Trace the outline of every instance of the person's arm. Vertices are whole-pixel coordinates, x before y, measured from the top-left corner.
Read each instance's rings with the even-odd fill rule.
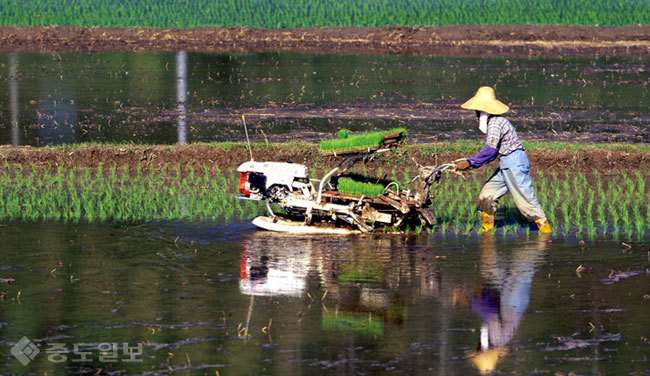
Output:
[[[492,122],[489,122],[487,132],[486,144],[481,151],[480,151],[472,157],[467,159],[468,163],[474,168],[480,167],[494,160],[498,155],[498,146],[501,136],[501,128],[496,121]]]
[[[467,159],[468,163],[474,168],[480,167],[492,161],[496,158],[498,154],[498,150],[486,144],[481,151],[476,154],[472,157]]]

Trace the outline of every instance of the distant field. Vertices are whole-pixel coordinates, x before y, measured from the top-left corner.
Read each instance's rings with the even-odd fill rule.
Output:
[[[366,27],[392,25],[408,26],[453,25],[494,25],[517,24],[546,25],[552,24],[571,25],[598,25],[617,26],[650,24],[650,0],[578,0],[418,0],[397,1],[393,0],[151,0],[124,0],[111,2],[104,0],[0,0],[0,24],[20,26],[48,26],[53,25],[123,27],[186,27],[209,26],[240,26],[270,28],[286,28],[328,26],[355,26]]]

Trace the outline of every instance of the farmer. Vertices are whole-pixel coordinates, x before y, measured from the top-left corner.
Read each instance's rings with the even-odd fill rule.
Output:
[[[492,161],[500,155],[499,167],[485,183],[480,193],[477,210],[482,212],[482,225],[484,231],[490,231],[494,226],[494,218],[499,198],[509,191],[512,195],[517,206],[524,217],[535,222],[541,233],[550,233],[552,230],[544,212],[535,196],[529,172],[530,164],[528,158],[512,124],[501,115],[508,111],[509,107],[496,99],[494,90],[490,87],[479,87],[474,97],[462,104],[461,108],[476,111],[480,131],[487,135],[486,144],[480,152],[470,158],[456,161],[456,170],[461,171],[480,167]]]

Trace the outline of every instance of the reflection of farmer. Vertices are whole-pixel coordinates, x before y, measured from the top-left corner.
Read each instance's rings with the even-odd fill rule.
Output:
[[[499,167],[487,181],[480,193],[477,210],[483,212],[483,230],[488,231],[494,227],[494,216],[499,198],[509,191],[512,195],[517,206],[524,217],[535,222],[541,232],[552,232],[551,228],[541,207],[535,195],[529,173],[530,164],[528,158],[512,124],[501,115],[509,110],[508,106],[497,100],[493,89],[489,87],[480,87],[475,96],[460,106],[465,109],[475,110],[479,121],[479,129],[488,136],[486,144],[482,150],[471,158],[459,160],[456,164],[459,171],[480,167],[490,162],[500,155]]]
[[[506,346],[513,337],[524,315],[529,303],[531,285],[536,265],[540,260],[546,248],[546,242],[543,238],[537,244],[521,248],[502,256],[497,253],[493,238],[489,236],[484,238],[481,256],[481,275],[485,281],[479,295],[472,300],[472,310],[480,316],[482,320],[478,349],[472,361],[482,373],[491,372],[496,366],[498,359],[506,353]]]

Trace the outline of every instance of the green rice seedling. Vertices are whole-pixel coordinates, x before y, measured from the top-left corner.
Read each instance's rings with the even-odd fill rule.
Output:
[[[474,224],[474,223],[471,219],[468,219],[466,223],[465,224],[465,229],[464,233],[467,237],[471,232],[473,228]]]
[[[623,227],[625,231],[625,232],[629,232],[631,227],[631,218],[629,214],[629,211],[626,205],[622,205],[619,209],[620,213],[620,218],[622,219],[623,223]]]
[[[640,171],[635,171],[637,190],[640,196],[642,197],[645,195],[646,187],[645,180],[642,175]]]
[[[588,217],[593,217],[593,213],[594,201],[595,191],[591,190],[589,191],[588,192],[588,200],[587,205],[585,209],[586,213],[584,214]]]
[[[568,175],[568,171],[565,171],[565,177],[562,183],[563,192],[567,197],[571,195],[571,188],[570,179]]]
[[[595,238],[596,232],[596,227],[594,222],[592,218],[591,217],[587,217],[586,223],[587,227],[587,233],[589,238],[591,239]]]
[[[639,221],[643,221],[641,213],[641,208],[639,203],[637,200],[636,205],[633,206],[633,214],[635,223]]]
[[[434,3],[423,0],[396,3],[385,0],[366,3],[350,0],[306,0],[298,6],[289,0],[266,2],[224,0],[218,4],[205,0],[197,0],[190,4],[152,0],[147,2],[126,0],[117,4],[101,2],[81,1],[72,3],[61,0],[24,2],[16,0],[6,0],[4,4],[6,9],[0,16],[1,24],[27,26],[48,26],[52,25],[75,26],[178,28],[220,26],[224,27],[287,28],[321,27],[432,26],[465,25],[483,24],[488,25],[514,24],[635,26],[650,24],[650,6],[644,1],[620,1],[592,0],[588,4],[546,0],[523,2],[508,0],[485,2],[464,2],[460,0],[442,0]],[[478,20],[476,14],[484,15]]]
[[[368,197],[376,197],[384,193],[385,188],[383,185],[356,181],[352,179],[348,178],[340,178],[338,181],[338,190],[343,193],[355,195],[364,195]]]
[[[616,210],[614,205],[610,204],[610,214],[612,222],[613,234],[616,236],[618,236],[620,228],[619,227],[619,221],[620,219],[617,211]]]
[[[640,217],[635,217],[635,228],[637,236],[638,239],[642,239],[645,235],[645,224],[642,218],[639,216]]]
[[[550,202],[545,210],[545,212],[547,216],[551,223],[556,223],[556,208],[554,204],[554,202]]]
[[[583,203],[582,199],[578,198],[572,206],[573,208],[573,219],[574,217],[576,222],[581,222],[582,220],[582,203]]]
[[[369,148],[378,148],[383,142],[385,134],[402,132],[402,139],[406,137],[406,128],[397,128],[386,131],[381,131],[369,132],[357,135],[350,135],[346,138],[340,139],[325,140],[320,142],[320,149],[324,152],[340,152],[364,149]]]
[[[565,232],[565,236],[570,231],[572,224],[571,212],[569,209],[569,205],[568,200],[564,200],[561,205],[560,209],[562,216],[562,223],[564,227]]]

